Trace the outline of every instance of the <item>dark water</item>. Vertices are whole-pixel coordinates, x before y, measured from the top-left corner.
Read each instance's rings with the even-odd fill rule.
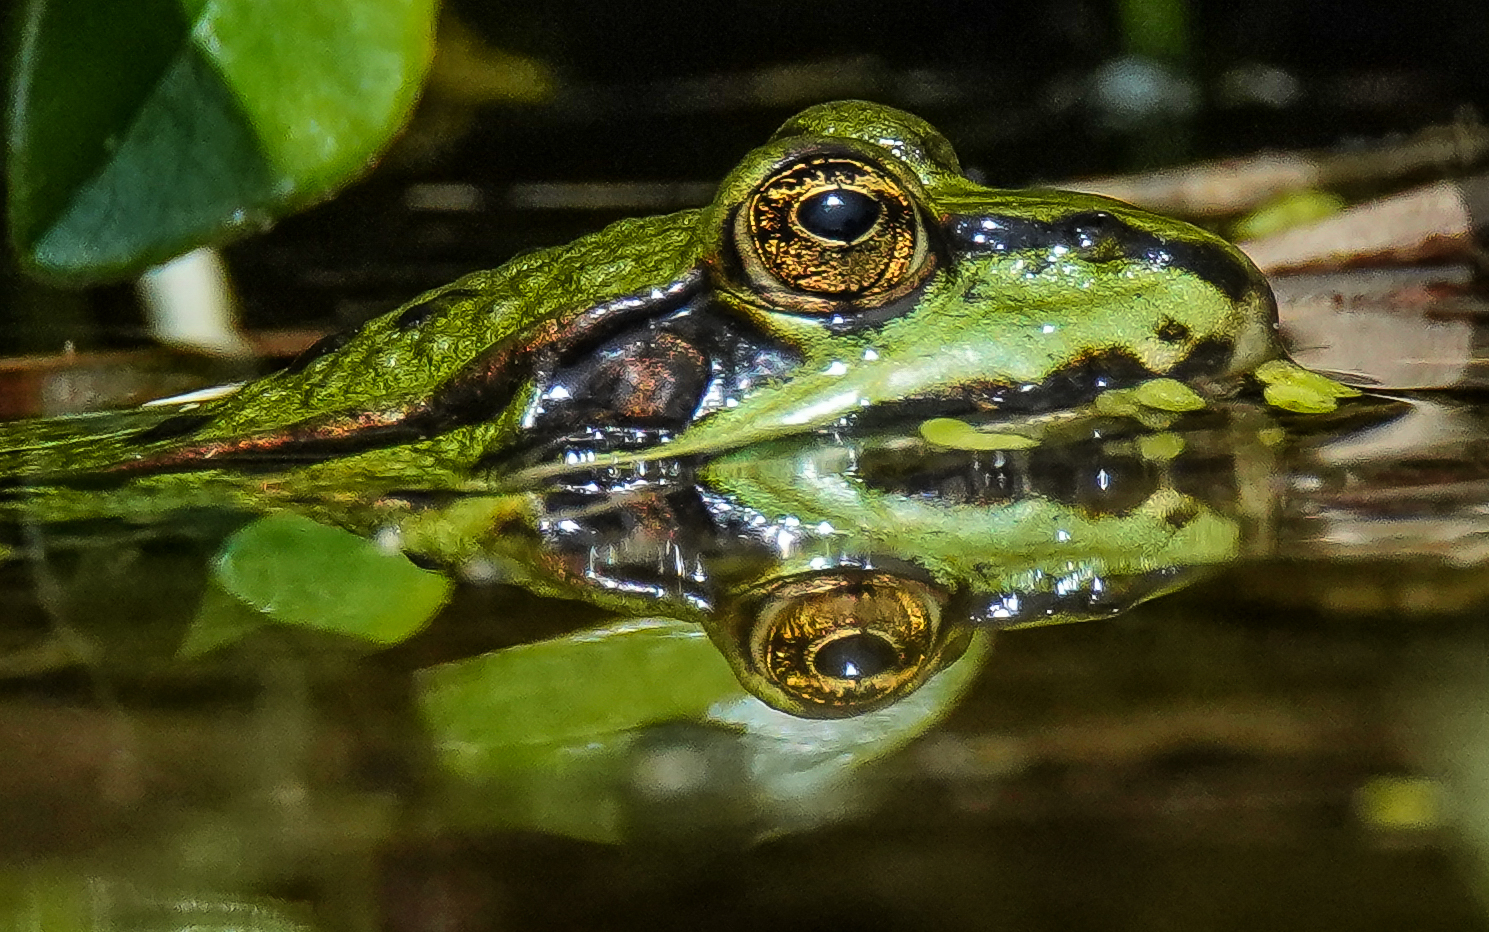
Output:
[[[1477,409],[1454,402],[1359,403],[1325,419],[1277,418],[1241,404],[1167,425],[1009,454],[935,449],[898,435],[813,440],[734,457],[610,496],[550,492],[514,525],[505,499],[437,496],[357,507],[130,508],[63,520],[45,489],[8,505],[0,690],[0,858],[8,867],[4,908],[24,926],[465,929],[759,927],[763,922],[869,929],[1130,927],[1471,928],[1480,924],[1484,703],[1483,444]],[[848,612],[856,623],[927,591],[949,592],[939,618],[972,644],[899,702],[835,720],[788,716],[746,693],[728,664],[730,631]],[[1052,521],[1071,532],[1063,550],[1020,537]],[[1076,622],[998,632],[1011,622]],[[341,528],[364,523],[382,547]]]

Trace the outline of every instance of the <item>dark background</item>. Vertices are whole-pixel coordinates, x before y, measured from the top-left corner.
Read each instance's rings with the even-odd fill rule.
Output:
[[[900,106],[927,117],[953,141],[973,177],[1006,186],[1141,169],[1273,148],[1348,148],[1447,122],[1477,121],[1489,96],[1489,5],[1475,0],[1415,2],[1196,1],[1185,8],[1187,41],[1165,44],[1124,28],[1119,6],[1086,0],[1010,3],[781,2],[483,3],[466,0],[445,7],[494,46],[543,60],[557,79],[557,93],[543,105],[460,105],[431,90],[406,142],[342,196],[227,250],[249,328],[332,328],[355,323],[468,271],[496,265],[519,250],[565,241],[621,216],[675,209],[705,200],[710,186],[791,113],[819,101],[857,96]],[[70,294],[23,282],[9,275],[13,324],[0,339],[0,353],[55,353],[68,341],[78,348],[139,345],[144,340],[133,290],[128,285]],[[1148,101],[1112,77],[1135,59],[1160,68],[1187,105]],[[663,183],[663,187],[617,188],[597,199],[559,197],[537,207],[519,192],[555,182]],[[471,196],[459,209],[428,207],[429,186],[453,186]]]

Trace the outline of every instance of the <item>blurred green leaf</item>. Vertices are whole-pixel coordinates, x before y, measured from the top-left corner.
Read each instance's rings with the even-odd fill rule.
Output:
[[[620,842],[627,832],[626,771],[634,743],[651,726],[682,720],[711,723],[734,735],[748,763],[748,784],[729,789],[762,807],[758,826],[765,832],[795,829],[829,819],[844,811],[840,790],[857,768],[904,745],[950,709],[978,672],[992,640],[984,631],[975,636],[966,654],[917,692],[890,707],[845,720],[805,720],[771,708],[742,690],[722,655],[696,624],[658,618],[623,620],[563,637],[509,648],[437,666],[421,673],[417,684],[420,708],[450,782],[451,807],[470,824],[514,826],[600,842]]]
[[[224,544],[215,561],[213,576],[182,652],[190,656],[235,640],[267,621],[348,635],[379,644],[394,644],[419,631],[447,600],[451,584],[444,576],[417,567],[400,553],[385,551],[367,539],[296,514],[282,513],[266,516],[240,529]]]
[[[702,715],[716,700],[743,693],[727,663],[698,626],[672,619],[630,619],[563,637],[517,646],[432,668],[420,676],[420,693],[424,712],[446,752],[446,762],[453,770],[472,776],[486,771],[492,757],[501,759],[526,747],[542,747],[560,743],[586,743],[654,721]]]
[[[465,814],[475,821],[524,826],[594,841],[619,841],[622,820],[613,786],[620,763],[641,726],[683,718],[699,718],[718,700],[745,697],[728,665],[698,626],[667,619],[630,619],[564,637],[514,647],[432,668],[419,676],[419,700],[445,769],[455,777],[469,803]]]
[[[215,579],[210,581],[204,590],[195,615],[176,653],[180,658],[197,658],[221,647],[235,643],[273,620],[229,593]]]
[[[1313,188],[1285,192],[1259,206],[1235,223],[1229,235],[1238,241],[1265,237],[1291,229],[1308,225],[1339,213],[1347,206],[1345,199],[1334,193]]]
[[[10,103],[8,141],[9,227],[23,261],[39,273],[85,281],[120,276],[208,241],[219,242],[262,227],[271,217],[325,196],[361,171],[403,121],[415,98],[431,52],[436,0],[137,0],[128,4],[88,0],[31,0],[26,10]]]

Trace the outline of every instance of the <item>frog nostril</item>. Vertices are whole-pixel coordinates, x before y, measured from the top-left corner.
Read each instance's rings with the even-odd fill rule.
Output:
[[[841,188],[836,188],[817,193],[801,201],[796,211],[797,222],[807,232],[821,239],[852,244],[868,234],[878,222],[882,209],[878,200],[863,192]]]

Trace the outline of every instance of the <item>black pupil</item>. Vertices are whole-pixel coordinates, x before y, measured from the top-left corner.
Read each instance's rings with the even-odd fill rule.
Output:
[[[815,654],[814,665],[818,674],[827,677],[855,680],[866,678],[894,669],[898,666],[899,658],[894,646],[882,637],[870,634],[855,634],[839,638],[825,645]]]
[[[847,189],[831,189],[814,194],[801,202],[797,210],[797,219],[803,229],[819,238],[846,243],[854,242],[870,231],[878,220],[881,210],[879,201],[863,192]]]

